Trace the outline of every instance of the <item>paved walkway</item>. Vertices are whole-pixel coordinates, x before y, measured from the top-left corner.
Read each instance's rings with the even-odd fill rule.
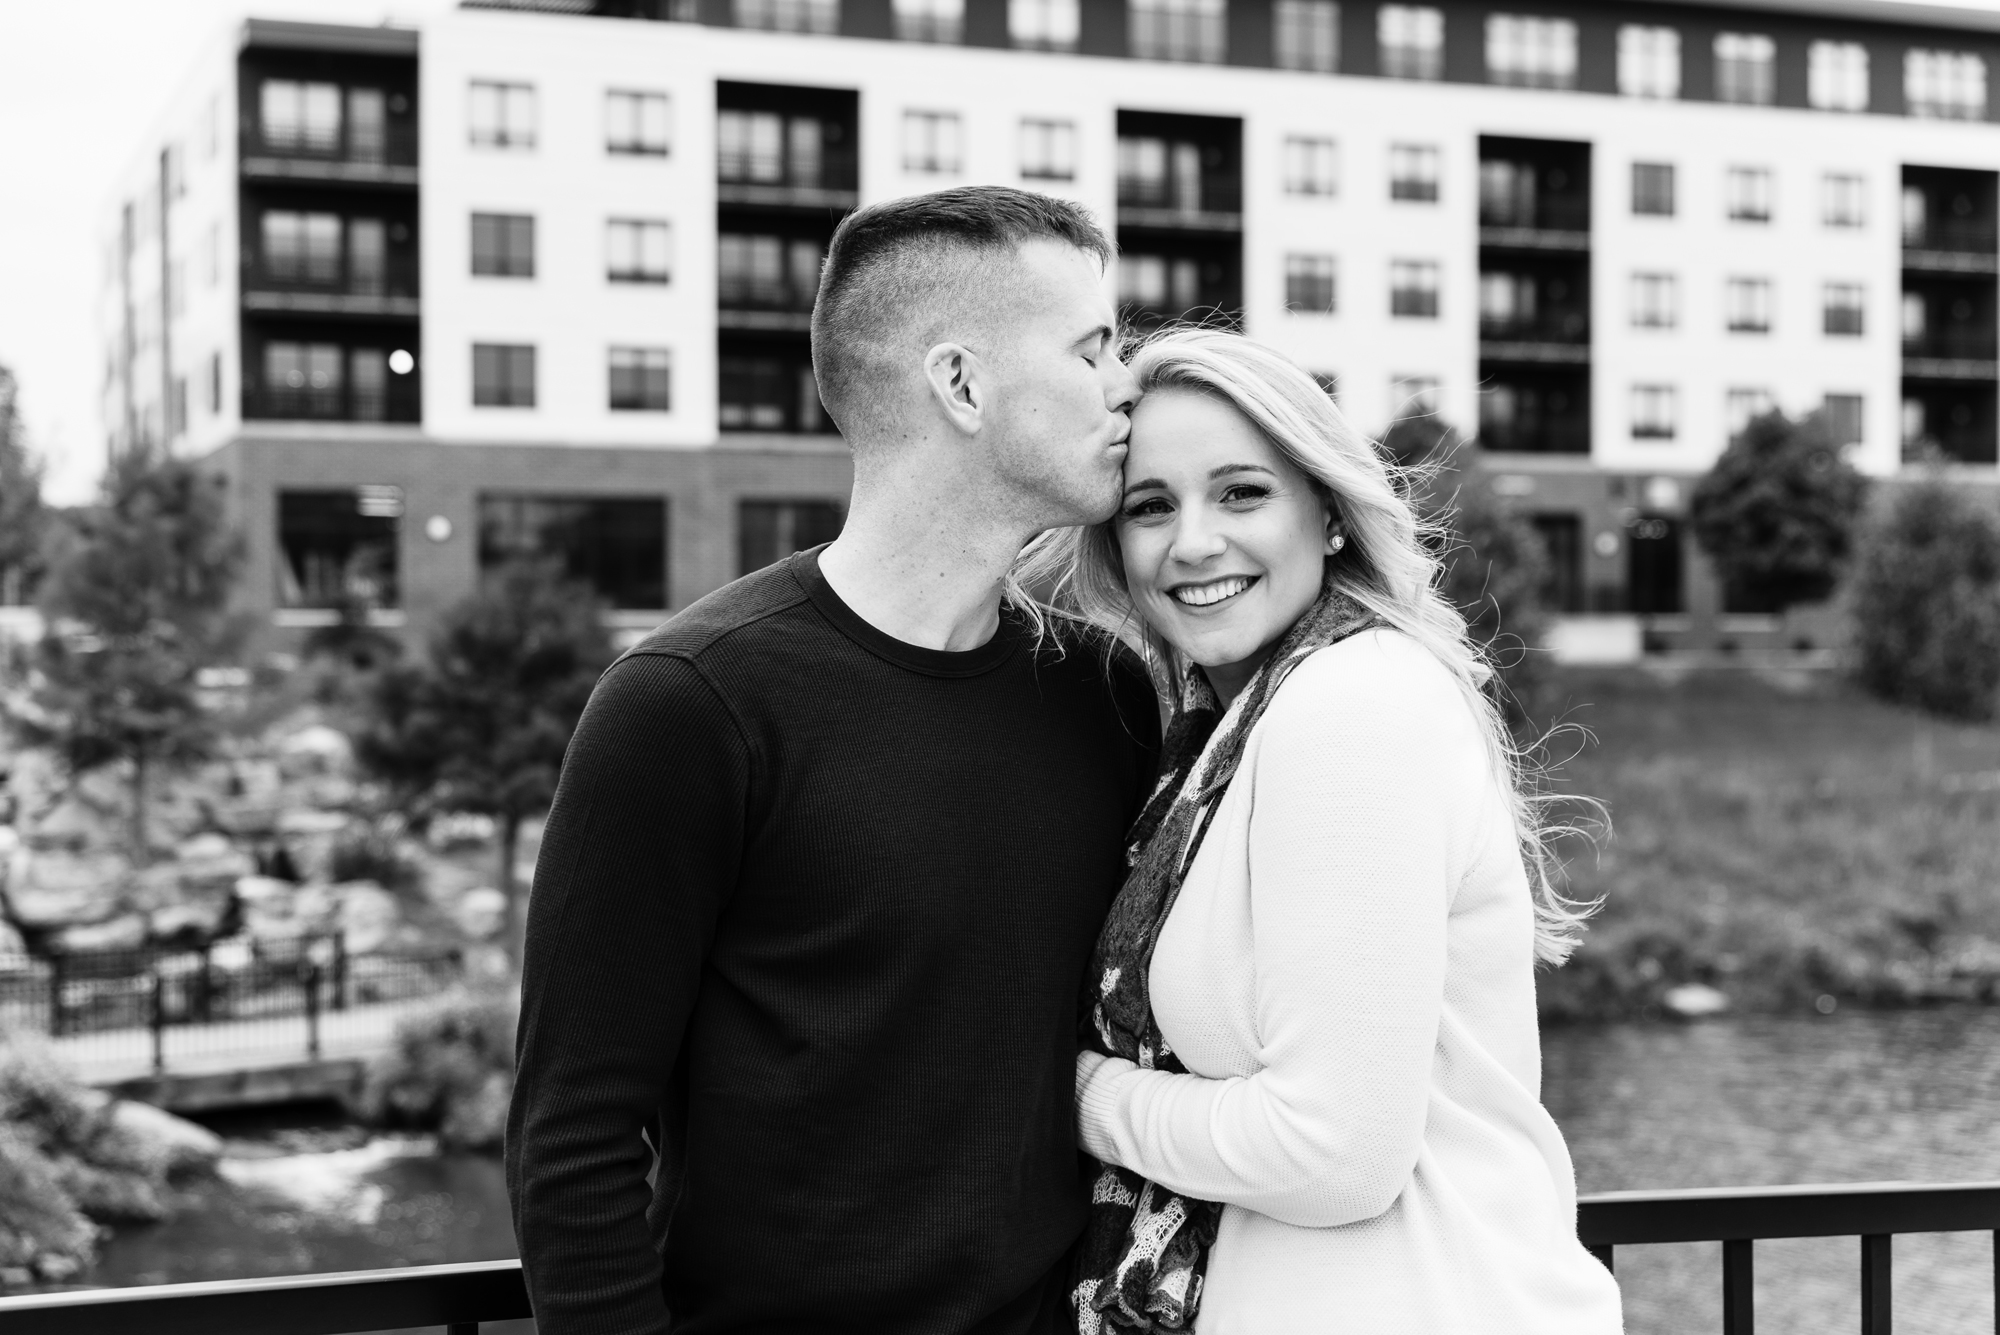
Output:
[[[266,1069],[293,1065],[310,1059],[308,1021],[302,1014],[200,1025],[175,1025],[164,1030],[164,1067],[169,1075],[197,1075]],[[85,1033],[52,1040],[55,1051],[80,1078],[93,1085],[108,1085],[155,1074],[152,1031],[142,1028]],[[320,1060],[367,1059],[390,1049],[397,1020],[426,1004],[422,999],[330,1011],[318,1016]]]

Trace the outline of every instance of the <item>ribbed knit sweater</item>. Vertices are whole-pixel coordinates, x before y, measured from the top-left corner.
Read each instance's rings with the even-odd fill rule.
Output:
[[[1614,1279],[1577,1241],[1572,1167],[1558,1128],[1539,1102],[1540,1064],[1533,980],[1533,907],[1513,825],[1470,707],[1440,663],[1406,635],[1378,629],[1318,651],[1292,672],[1258,724],[1161,934],[1148,979],[1162,1034],[1193,1074],[1167,1074],[1091,1053],[1079,1065],[1080,1130],[1087,1149],[1186,1195],[1226,1203],[1196,1326],[1198,1335],[1474,1335],[1610,1335],[1622,1326]]]
[[[1058,1328],[1067,1255],[1086,1211],[1072,1104],[1079,989],[1097,929],[1122,876],[1122,838],[1149,781],[1158,720],[1149,685],[1089,648],[1037,652],[1025,627],[1007,616],[992,641],[967,653],[931,651],[896,641],[863,622],[826,586],[813,551],[739,581],[677,615],[605,674],[572,740],[537,865],[529,913],[518,1079],[508,1127],[507,1164],[516,1228],[541,1335],[865,1331],[875,1335],[1043,1335]],[[653,1157],[641,1130],[663,1151],[655,1191],[645,1181]]]

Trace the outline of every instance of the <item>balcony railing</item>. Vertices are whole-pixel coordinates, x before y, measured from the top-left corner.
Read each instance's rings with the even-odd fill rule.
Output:
[[[1238,181],[1223,179],[1204,179],[1198,182],[1171,177],[1120,176],[1117,188],[1117,207],[1121,224],[1188,230],[1241,231],[1242,192]]]
[[[1500,452],[1562,454],[1589,454],[1590,434],[1588,422],[1578,419],[1562,419],[1535,423],[1481,423],[1478,443],[1486,450]]]
[[[2000,352],[1994,331],[1989,329],[1937,331],[1915,339],[1906,338],[1903,343],[1904,358],[1967,360],[1993,360]]]
[[[1903,248],[1908,251],[1953,252],[1992,255],[2000,246],[2000,225],[1992,219],[1936,219],[1906,223],[1903,232]]]
[[[420,392],[413,375],[391,380],[383,391],[366,390],[349,385],[286,387],[248,387],[243,394],[243,412],[245,419],[345,422],[416,423],[421,420]]]
[[[278,256],[256,255],[247,267],[243,281],[246,310],[290,310],[313,313],[388,315],[417,315],[420,272],[415,254],[390,254],[380,262],[355,262],[336,253],[331,255]]]
[[[1587,344],[1590,336],[1588,313],[1578,309],[1553,308],[1528,316],[1503,316],[1481,315],[1480,336],[1483,341],[1519,343],[1568,344]]]
[[[257,124],[246,127],[241,148],[246,168],[254,173],[271,163],[310,163],[342,167],[379,168],[416,167],[418,159],[418,133],[415,124],[393,123],[372,128],[303,126],[284,132],[271,132]],[[317,174],[274,170],[270,174]]]
[[[441,1327],[451,1335],[476,1335],[481,1324],[531,1316],[519,1261],[492,1261],[386,1270],[30,1295],[0,1299],[0,1329],[12,1335],[179,1335],[250,1335],[344,1335],[395,1328]],[[2000,1248],[2000,1183],[1941,1184],[1869,1183],[1865,1184],[1611,1193],[1579,1200],[1580,1239],[1609,1267],[1619,1246],[1720,1241],[1722,1245],[1723,1335],[1749,1335],[1754,1325],[1754,1243],[1766,1239],[1852,1236],[1858,1238],[1862,1335],[1890,1335],[1894,1234],[1993,1230]]]
[[[718,199],[720,203],[770,207],[853,208],[857,200],[858,158],[853,148],[843,145],[829,145],[810,155],[746,152],[723,156],[718,165]]]
[[[1480,225],[1484,230],[1586,232],[1590,229],[1589,202],[1586,198],[1540,195],[1515,195],[1498,199],[1490,198],[1481,200]]]

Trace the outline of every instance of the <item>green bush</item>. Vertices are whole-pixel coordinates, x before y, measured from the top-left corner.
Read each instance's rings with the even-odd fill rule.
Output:
[[[364,1095],[364,1114],[381,1125],[436,1132],[442,1145],[457,1149],[497,1151],[501,1145],[514,1074],[514,1042],[519,1000],[510,992],[478,992],[467,990],[448,995],[398,1023],[393,1050],[371,1067]]]
[[[1816,412],[1795,423],[1776,411],[1758,417],[1736,436],[1708,474],[1697,483],[1690,498],[1690,525],[1696,541],[1714,562],[1732,611],[1767,613],[1829,597],[1844,572],[1865,499],[1866,483],[1833,445],[1824,416]]]
[[[1904,489],[1865,534],[1852,592],[1851,609],[1857,673],[1863,686],[1878,697],[1951,717],[1980,720],[1993,718],[2000,707],[2000,518],[1941,481],[1926,481]]]

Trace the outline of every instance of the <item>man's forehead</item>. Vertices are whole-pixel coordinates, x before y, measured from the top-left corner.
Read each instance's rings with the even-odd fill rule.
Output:
[[[1056,239],[1035,238],[1017,247],[1014,290],[1023,308],[1076,326],[1075,337],[1082,337],[1100,324],[1111,324],[1112,308],[1104,286],[1102,266],[1094,254]]]

